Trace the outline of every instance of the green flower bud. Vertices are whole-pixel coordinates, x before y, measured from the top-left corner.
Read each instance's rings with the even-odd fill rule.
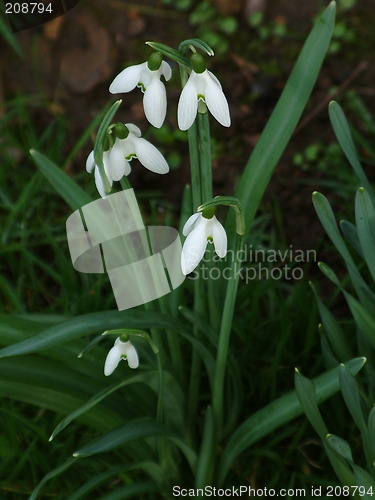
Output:
[[[114,127],[114,132],[115,136],[119,139],[125,139],[127,138],[129,134],[129,130],[128,129],[123,123],[119,122],[117,122]]]
[[[210,206],[212,207],[207,208],[202,211],[202,216],[207,219],[211,219],[215,214],[216,210],[216,207],[214,206]]]
[[[149,70],[154,71],[158,70],[160,68],[162,61],[162,54],[159,52],[154,52],[149,56],[148,61],[148,66]]]
[[[194,53],[191,57],[190,61],[191,61],[192,68],[195,72],[199,74],[204,72],[207,69],[206,66],[204,58],[198,53]]]

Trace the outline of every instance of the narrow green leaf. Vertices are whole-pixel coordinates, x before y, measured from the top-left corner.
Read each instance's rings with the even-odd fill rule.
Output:
[[[18,56],[23,59],[25,58],[24,52],[15,36],[10,29],[9,26],[0,12],[0,33]],[[0,4],[0,10],[2,6]]]
[[[340,389],[346,405],[352,417],[361,433],[362,444],[364,449],[367,462],[370,467],[372,466],[372,455],[373,453],[370,446],[370,438],[362,406],[362,403],[359,388],[357,382],[353,376],[345,366],[346,365],[341,365],[339,368]]]
[[[375,406],[373,406],[369,413],[368,420],[369,445],[369,449],[371,450],[371,463],[375,465]]]
[[[340,388],[347,407],[355,422],[361,432],[367,432],[367,426],[365,421],[365,417],[362,410],[361,401],[358,385],[354,377],[350,372],[344,365],[339,365],[339,374]]]
[[[94,476],[86,483],[82,486],[65,500],[78,500],[85,497],[88,498],[86,495],[103,483],[107,483],[109,479],[121,472],[125,468],[122,464],[121,466],[114,467],[101,473]]]
[[[344,295],[354,319],[358,327],[363,335],[370,344],[375,348],[375,320],[372,314],[356,299],[352,295],[345,291],[344,290]]]
[[[72,454],[73,456],[79,458],[109,451],[121,446],[130,441],[149,437],[166,436],[172,435],[174,433],[169,428],[151,419],[142,419],[138,420],[132,421],[101,436]]]
[[[375,483],[374,479],[370,476],[368,472],[363,469],[355,464],[352,465],[354,476],[358,486],[364,486],[367,493],[359,498],[364,498],[370,500],[372,499],[375,492]]]
[[[77,460],[76,458],[69,458],[68,460],[51,471],[42,479],[34,490],[29,498],[29,500],[34,500],[36,499],[38,495],[40,490],[46,482],[62,473],[63,472],[73,465],[74,465]]]
[[[203,438],[195,472],[196,476],[196,488],[204,488],[204,486],[212,480],[214,457],[216,451],[215,446],[215,423],[212,408],[208,407],[206,411],[204,421]]]
[[[114,392],[125,386],[130,385],[136,383],[141,383],[146,381],[150,374],[147,373],[142,373],[105,388],[89,400],[82,406],[81,406],[65,417],[56,427],[50,436],[49,441],[51,441],[64,429],[74,420],[90,409],[94,407],[104,399]]]
[[[186,51],[185,49],[191,47],[189,46],[193,46],[203,51],[209,56],[214,56],[214,52],[212,48],[205,42],[199,39],[195,38],[196,39],[188,39],[183,41],[179,46],[179,51]]]
[[[301,415],[303,411],[299,402],[295,391],[291,391],[268,405],[257,412],[240,425],[231,437],[225,447],[220,461],[218,477],[220,485],[223,483],[231,465],[238,455],[250,446],[286,423]],[[339,390],[338,368],[335,368],[315,378],[314,381],[318,404],[327,399]],[[355,358],[345,364],[354,375],[358,373],[365,363],[365,358]]]
[[[332,242],[342,257],[346,262],[354,267],[354,263],[351,256],[339,231],[333,211],[329,202],[325,196],[320,193],[315,191],[312,197],[314,207],[322,225],[327,233]]]
[[[31,149],[30,154],[41,172],[71,208],[72,210],[76,210],[89,203],[92,201],[91,197],[76,184],[71,177],[70,177],[62,170],[51,161],[40,153]]]
[[[324,331],[337,359],[341,362],[345,361],[351,358],[350,348],[347,343],[344,333],[336,319],[321,300],[314,285],[311,282],[310,285],[313,291],[317,304]]]
[[[357,231],[358,237],[365,261],[374,281],[375,279],[375,212],[373,203],[370,197],[364,188],[360,187],[356,193],[355,204],[355,210]]]
[[[342,458],[350,463],[353,463],[353,459],[351,450],[350,446],[346,441],[341,438],[337,436],[332,434],[328,434],[325,439],[331,449],[341,456]]]
[[[331,207],[327,199],[321,193],[315,192],[313,194],[313,202],[315,209],[320,221],[332,242],[345,262],[354,287],[361,302],[368,308],[373,308],[375,304],[375,298],[373,293],[361,276],[350,254],[340,233]]]
[[[152,48],[157,51],[181,65],[188,67],[186,68],[191,68],[190,60],[186,57],[180,52],[164,44],[157,42],[149,42],[151,41],[145,43]]]
[[[105,114],[98,131],[94,147],[94,155],[95,163],[100,166],[103,166],[102,158],[103,152],[103,141],[109,127],[113,118],[122,102],[122,100],[118,100],[110,106],[108,110]]]
[[[16,344],[0,349],[0,357],[12,356],[35,352],[73,340],[89,334],[100,333],[110,329],[120,328],[125,325],[130,328],[144,329],[146,328],[173,329],[177,331],[183,331],[183,327],[180,321],[155,311],[127,310],[125,311],[108,311],[93,313],[82,315],[59,324],[48,328],[34,336]]]
[[[349,486],[355,486],[356,484],[352,469],[353,462],[351,450],[349,444],[345,441],[337,436],[330,434],[322,440],[324,448],[331,464],[341,484]]]
[[[268,184],[273,171],[277,164],[298,122],[308,100],[318,75],[330,42],[333,31],[335,15],[335,2],[331,2],[316,23],[308,37],[303,47],[281,96],[246,166],[235,194],[240,201],[245,214],[245,220],[248,228],[250,228],[264,192]],[[228,224],[227,228],[232,228],[232,224]]]
[[[336,274],[332,269],[332,268],[323,262],[319,262],[318,265],[319,268],[328,279],[338,287],[341,289],[341,284],[339,279]]]
[[[340,227],[345,237],[355,251],[363,258],[363,254],[361,246],[359,242],[356,226],[348,221],[344,220],[340,222]]]
[[[295,374],[295,388],[298,399],[303,410],[309,421],[321,439],[322,439],[328,434],[328,430],[321,416],[318,406],[315,389],[313,382],[304,376],[296,369]]]
[[[364,186],[374,200],[374,194],[372,188],[360,163],[349,126],[347,120],[343,111],[337,102],[332,101],[329,106],[329,115],[331,122],[333,128],[338,141],[343,151],[352,167],[362,186]]]
[[[156,485],[151,482],[144,482],[142,483],[136,483],[127,485],[117,489],[113,492],[103,496],[101,496],[101,500],[122,500],[138,498],[143,498],[143,494],[152,493],[157,494],[157,489]]]

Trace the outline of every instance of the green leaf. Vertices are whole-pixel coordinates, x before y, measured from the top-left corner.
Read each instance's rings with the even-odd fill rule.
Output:
[[[353,459],[351,450],[350,446],[346,441],[339,437],[332,434],[328,434],[325,439],[331,449],[338,454],[345,460],[351,464],[353,463]]]
[[[223,483],[231,465],[235,460],[239,454],[252,445],[278,428],[304,413],[302,409],[295,391],[292,391],[277,399],[257,412],[240,425],[231,437],[225,447],[220,461],[218,478],[221,485]],[[330,397],[339,390],[338,367],[324,373],[314,379],[314,385],[316,390],[317,402],[320,403]],[[365,358],[356,358],[347,362],[346,365],[352,374],[357,374],[363,366],[365,362]]]
[[[368,491],[369,493],[360,497],[366,499],[371,500],[373,497],[375,486],[375,482],[373,478],[369,475],[367,471],[358,466],[354,464],[352,465],[354,476],[358,486],[364,486],[367,493]]]
[[[322,225],[334,245],[344,260],[349,264],[355,267],[353,260],[339,231],[333,211],[326,197],[320,193],[315,191],[312,197],[314,207]]]
[[[321,300],[314,285],[310,283],[312,289],[317,303],[319,312],[323,327],[330,345],[332,348],[338,360],[341,362],[348,360],[351,356],[350,349],[348,345],[343,331],[333,315]]]
[[[29,498],[29,500],[35,500],[37,497],[40,490],[46,482],[62,473],[63,472],[73,465],[78,460],[75,458],[69,458],[68,460],[51,471],[42,479],[34,490]]]
[[[344,364],[339,367],[339,372],[340,388],[346,405],[352,417],[361,433],[363,447],[369,466],[372,467],[372,452],[370,444],[370,437],[362,407],[362,403],[359,388],[357,382],[353,376],[345,366]]]
[[[315,388],[313,382],[304,376],[296,369],[295,372],[295,387],[297,396],[303,411],[319,436],[322,440],[327,435],[328,431],[319,411]]]
[[[173,60],[179,64],[188,68],[191,68],[190,60],[186,57],[180,52],[164,44],[157,42],[146,42],[150,47],[159,52],[165,56]]]
[[[363,258],[363,254],[361,246],[359,242],[356,226],[348,221],[344,220],[340,222],[340,227],[345,237],[355,251]]]
[[[88,498],[86,495],[94,490],[103,483],[108,483],[108,481],[122,471],[125,467],[122,465],[114,467],[99,474],[97,474],[93,477],[86,483],[82,486],[65,500],[78,500],[85,497]]]
[[[240,201],[245,214],[245,220],[248,228],[250,228],[261,199],[273,172],[296,126],[305,107],[317,78],[331,39],[334,25],[335,13],[335,2],[331,2],[314,26],[305,43],[279,100],[246,166],[235,194]],[[231,228],[233,223],[229,223],[226,228]]]
[[[92,198],[75,183],[72,178],[68,176],[65,172],[58,167],[51,161],[40,153],[31,149],[30,154],[41,172],[71,208],[73,210],[79,209],[83,206],[92,201]]]
[[[103,119],[100,125],[97,135],[94,147],[94,155],[95,163],[99,166],[103,166],[102,155],[103,157],[103,142],[104,138],[107,133],[107,130],[110,125],[113,118],[122,102],[122,100],[118,100],[110,106]]]
[[[101,496],[101,500],[122,500],[138,498],[144,498],[143,494],[152,493],[157,494],[157,489],[156,485],[151,482],[143,482],[141,483],[136,483],[127,485],[117,489],[113,492],[103,496]]]
[[[334,101],[332,101],[329,106],[329,115],[334,132],[343,151],[357,176],[362,186],[364,186],[374,200],[374,194],[371,186],[365,174],[359,161],[358,157],[349,126],[344,113],[338,103]]]
[[[339,231],[331,206],[325,196],[317,192],[313,192],[313,203],[318,216],[327,234],[345,262],[354,287],[361,302],[368,308],[373,308],[375,304],[375,298],[373,293],[361,276],[351,256]]]
[[[99,403],[104,399],[114,392],[125,386],[130,385],[136,383],[144,383],[149,377],[149,373],[142,373],[105,388],[93,397],[87,401],[84,405],[76,409],[64,418],[56,427],[50,436],[49,441],[51,441],[64,429],[74,420],[81,416],[84,413],[95,406]]]
[[[358,385],[354,377],[350,372],[344,365],[339,365],[339,372],[340,388],[347,407],[355,422],[361,432],[366,432],[367,428],[361,405],[361,400]]]
[[[183,327],[177,319],[169,317],[158,312],[149,310],[146,312],[142,310],[128,310],[124,311],[107,311],[87,314],[79,316],[48,328],[34,336],[11,346],[0,349],[0,357],[12,356],[35,352],[73,340],[89,334],[100,333],[110,329],[120,328],[125,325],[130,328],[143,329],[147,328],[172,329],[179,331],[183,331]]]
[[[165,436],[169,436],[173,434],[172,430],[152,419],[139,419],[128,423],[101,436],[72,454],[74,457],[79,458],[90,456],[99,453],[107,452],[125,444],[130,441],[150,437]]]
[[[24,59],[25,57],[23,50],[18,42],[18,41],[14,34],[13,34],[4,18],[1,14],[1,11],[0,14],[0,34],[4,37],[7,42],[12,48],[14,51],[20,58]],[[0,4],[0,10],[2,6]]]
[[[356,224],[358,237],[365,261],[374,281],[375,279],[375,212],[373,203],[370,197],[364,188],[360,187],[356,193],[355,206]]]
[[[375,463],[375,407],[374,405],[370,411],[368,418],[368,423],[369,443],[369,448],[371,451],[371,463]]]
[[[186,52],[185,48],[189,49],[190,46],[192,46],[203,51],[209,56],[214,56],[214,52],[212,48],[205,42],[199,39],[195,38],[196,39],[188,39],[183,41],[179,46],[179,51]]]
[[[196,466],[196,480],[195,484],[197,488],[203,488],[210,481],[208,478],[212,479],[214,458],[216,450],[215,443],[216,436],[215,429],[216,425],[211,407],[208,407],[205,414],[204,421],[203,438]]]
[[[342,289],[342,287],[339,279],[336,274],[332,269],[332,268],[323,262],[319,262],[318,265],[319,268],[328,279],[333,283],[340,289]]]
[[[358,327],[363,335],[370,344],[375,348],[375,320],[372,314],[356,299],[350,294],[344,291],[344,295],[354,319]]]

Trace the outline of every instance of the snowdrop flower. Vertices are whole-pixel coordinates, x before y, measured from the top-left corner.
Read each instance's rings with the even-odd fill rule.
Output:
[[[221,258],[225,257],[227,250],[227,235],[222,225],[217,219],[215,215],[210,218],[205,218],[205,210],[203,213],[199,212],[194,214],[188,219],[183,228],[183,234],[187,237],[184,243],[181,256],[181,266],[183,274],[187,275],[195,269],[203,257],[207,246],[207,242],[213,243],[217,255]]]
[[[147,62],[125,68],[113,81],[108,90],[113,94],[131,92],[137,85],[144,93],[143,104],[146,117],[149,122],[157,128],[161,127],[164,121],[166,115],[167,103],[165,86],[161,81],[162,74],[167,82],[171,78],[172,72],[170,65],[162,60],[161,53],[155,52],[150,57]]]
[[[111,375],[118,365],[121,359],[126,359],[130,368],[135,369],[139,366],[139,361],[137,352],[134,346],[128,341],[123,342],[119,336],[115,341],[114,345],[109,352],[106,358],[104,369],[104,374],[107,376]]]
[[[165,174],[169,171],[169,167],[165,159],[158,149],[149,142],[141,137],[141,132],[139,128],[133,124],[117,124],[111,129],[111,133],[117,134],[112,145],[109,150],[103,153],[104,172],[110,188],[112,185],[113,181],[119,181],[124,175],[128,176],[131,171],[130,162],[133,158],[137,158],[143,166],[154,173]],[[96,186],[100,195],[105,198],[108,193],[106,193],[104,182],[100,174],[99,168],[95,162],[93,150],[89,155],[86,162],[86,170],[90,173],[94,170]],[[120,128],[121,132],[117,132]]]
[[[218,122],[224,126],[229,127],[231,123],[228,104],[220,83],[216,77],[211,72],[206,69],[202,56],[196,52],[191,58],[192,70],[188,80],[182,91],[178,105],[178,125],[181,130],[188,130],[192,125],[197,115],[199,99],[203,101],[207,104],[208,109]]]

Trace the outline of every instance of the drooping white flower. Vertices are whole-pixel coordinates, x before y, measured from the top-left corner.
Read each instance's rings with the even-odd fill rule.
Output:
[[[161,59],[161,54],[155,53],[150,57],[149,61],[126,68],[114,79],[108,90],[113,94],[130,92],[137,86],[141,88],[144,93],[143,105],[145,114],[148,121],[157,128],[161,127],[166,116],[167,102],[165,87],[161,80],[162,74],[167,82],[171,78],[172,72],[170,65]]]
[[[135,348],[130,341],[122,342],[119,336],[115,341],[114,345],[109,352],[106,358],[104,369],[104,374],[107,376],[111,375],[118,365],[122,359],[126,359],[130,368],[135,369],[139,366],[139,361],[137,352]]]
[[[133,158],[137,158],[143,166],[154,173],[165,174],[169,171],[169,167],[165,159],[158,149],[145,139],[141,137],[141,132],[139,128],[133,124],[126,123],[125,126],[128,132],[127,137],[121,140],[117,136],[113,145],[108,151],[103,152],[103,157],[104,171],[108,181],[109,186],[112,186],[113,181],[118,181],[125,175],[129,175],[131,168],[129,163]],[[106,198],[104,183],[101,177],[99,168],[95,162],[93,150],[89,155],[86,162],[86,169],[90,174],[94,168],[96,186],[100,195]]]
[[[178,105],[178,125],[181,130],[186,130],[191,127],[196,117],[198,109],[198,101],[201,100],[205,102],[209,110],[216,120],[225,127],[229,127],[231,122],[228,104],[220,83],[213,73],[206,69],[202,72],[198,73],[192,70],[188,80],[181,93]]]
[[[203,258],[206,248],[208,242],[213,243],[217,255],[221,258],[225,257],[227,250],[227,236],[225,230],[222,225],[214,215],[209,219],[205,217],[199,212],[194,214],[188,219],[183,228],[183,234],[187,237],[184,243],[181,255],[181,266],[183,274],[186,275],[192,272]]]

